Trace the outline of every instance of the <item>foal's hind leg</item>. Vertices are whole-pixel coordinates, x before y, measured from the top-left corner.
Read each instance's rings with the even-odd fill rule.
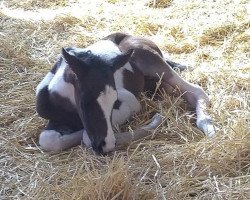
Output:
[[[209,105],[209,99],[207,95],[201,87],[197,85],[188,82],[181,78],[163,59],[159,54],[152,52],[148,50],[140,49],[135,52],[133,59],[144,74],[146,76],[154,78],[159,78],[159,76],[162,76],[162,86],[169,90],[169,86],[173,87],[178,89],[184,98],[192,107],[196,109],[197,119],[196,123],[198,128],[202,130],[204,133],[210,137],[215,134],[215,129],[212,122],[211,118],[206,114],[206,109]]]
[[[58,123],[52,122],[50,121],[45,129],[41,133],[39,137],[39,143],[42,149],[46,151],[55,152],[59,152],[70,148],[81,144],[82,139],[83,141],[87,147],[91,147],[91,143],[86,131],[83,129],[74,132],[68,128],[62,125],[61,127]]]
[[[165,61],[168,62],[166,63],[172,67],[170,68],[177,69],[180,71],[183,71],[187,69],[187,65],[186,67],[185,65],[174,62],[166,58],[165,57]]]

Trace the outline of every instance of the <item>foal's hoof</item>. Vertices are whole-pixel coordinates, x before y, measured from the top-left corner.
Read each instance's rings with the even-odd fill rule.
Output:
[[[174,62],[166,58],[166,57],[165,55],[165,60],[168,65],[172,68],[177,71],[181,71],[179,72],[183,71],[187,69],[187,66],[185,65]]]
[[[203,130],[204,133],[210,138],[211,138],[215,135],[216,131],[215,126],[212,124],[209,124],[205,125],[205,126]]]
[[[187,66],[186,65],[178,64],[174,66],[173,69],[181,72],[182,71],[187,70]]]
[[[215,135],[216,131],[216,130],[215,126],[210,118],[204,118],[206,119],[198,120],[197,121],[197,127],[201,130],[210,138],[211,138]]]

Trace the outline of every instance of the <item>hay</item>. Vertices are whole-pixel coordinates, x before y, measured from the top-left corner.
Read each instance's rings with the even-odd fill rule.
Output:
[[[174,0],[150,0],[146,5],[150,7],[159,8],[165,8],[169,6],[170,6],[173,1]]]
[[[0,199],[249,199],[250,193],[250,108],[250,95],[249,32],[250,24],[247,11],[247,1],[165,1],[128,1],[115,0],[99,1],[30,1],[5,0],[0,9],[0,153]],[[131,131],[146,123],[155,112],[160,112],[164,117],[164,122],[155,132],[152,137],[133,143],[128,146],[121,146],[118,151],[104,157],[97,156],[84,147],[79,146],[56,155],[45,154],[37,145],[37,137],[47,121],[38,117],[35,111],[35,87],[53,64],[62,46],[86,46],[114,31],[122,31],[146,37],[156,42],[174,60],[189,66],[189,70],[180,75],[186,79],[203,86],[213,103],[208,111],[215,120],[218,130],[217,136],[209,140],[194,126],[194,115],[182,99],[162,94],[164,99],[151,101],[144,93],[140,98],[144,109],[119,129],[125,131]]]
[[[11,0],[9,1],[5,1],[5,3],[8,7],[17,8],[22,8],[26,10],[32,10],[42,8],[56,8],[68,5],[68,2],[65,0],[54,1],[46,0],[30,0],[19,2],[21,1],[15,0]]]

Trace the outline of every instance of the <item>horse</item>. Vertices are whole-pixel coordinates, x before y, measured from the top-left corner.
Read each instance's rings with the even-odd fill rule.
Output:
[[[46,151],[59,152],[80,144],[83,142],[87,147],[91,147],[98,154],[105,154],[115,149],[117,143],[123,143],[125,137],[129,137],[131,142],[131,135],[127,134],[123,134],[122,139],[119,140],[119,133],[114,135],[113,126],[122,124],[141,109],[140,103],[138,98],[142,91],[151,91],[155,90],[156,84],[161,78],[161,88],[170,93],[176,88],[184,99],[195,109],[197,118],[196,123],[197,127],[205,133],[208,137],[212,137],[215,133],[215,129],[211,117],[206,113],[206,109],[210,104],[208,96],[200,86],[188,82],[179,76],[173,68],[185,69],[185,66],[174,62],[164,57],[157,45],[150,40],[142,37],[138,37],[123,33],[113,33],[85,48],[78,48],[74,47],[62,48],[62,52],[55,64],[36,88],[36,109],[39,116],[48,120],[48,124],[41,132],[39,138],[39,143],[42,149]],[[145,129],[149,130],[155,128],[159,124],[160,119],[156,117]],[[144,134],[135,135],[136,138],[143,137]]]

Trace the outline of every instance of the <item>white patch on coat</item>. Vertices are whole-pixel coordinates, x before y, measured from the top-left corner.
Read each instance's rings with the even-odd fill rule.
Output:
[[[130,71],[133,72],[134,72],[132,67],[129,62],[127,63],[122,67],[115,71],[114,76],[115,84],[117,89],[124,88],[123,80],[124,76],[123,77],[123,72],[125,69]]]
[[[106,120],[107,126],[107,135],[105,139],[106,144],[103,147],[103,152],[105,153],[111,151],[115,148],[115,143],[116,141],[112,127],[111,121],[110,120],[111,114],[113,107],[114,102],[117,100],[117,94],[116,89],[115,91],[113,87],[107,85],[105,86],[105,90],[101,93],[97,99],[97,101],[99,104],[104,114]]]
[[[134,114],[140,111],[141,107],[140,103],[132,93],[125,89],[119,89],[118,91],[117,89],[118,95],[118,100],[122,101],[121,102],[121,104],[118,110],[117,109],[113,109],[112,116],[112,124],[115,125],[120,125],[124,123]]]
[[[48,88],[49,90],[49,92],[54,92],[58,93],[61,97],[68,98],[73,105],[76,105],[74,93],[74,88],[73,84],[65,82],[64,77],[65,70],[67,66],[66,62],[63,60],[61,63],[61,65],[57,71],[55,75],[49,84]]]
[[[43,130],[39,137],[39,143],[42,149],[46,151],[49,151],[58,152],[63,150],[63,148],[61,144],[61,134],[58,132],[54,130]]]
[[[42,149],[46,151],[59,152],[67,149],[80,144],[83,136],[82,133],[83,130],[81,130],[68,134],[61,135],[60,133],[54,130],[45,130],[43,131],[42,131],[39,137],[39,143]]]
[[[109,40],[101,40],[91,45],[85,49],[86,51],[90,50],[94,55],[100,56],[105,59],[108,60],[115,58],[117,55],[121,54],[121,52],[117,46],[116,44]]]
[[[87,146],[85,147],[89,147],[88,148],[92,146],[91,144],[91,140],[90,140],[88,135],[85,129],[83,132],[83,138],[82,136],[83,143]]]
[[[45,87],[49,85],[50,82],[54,76],[54,74],[50,72],[49,71],[40,83],[39,83],[36,89],[36,97],[40,91]]]
[[[121,54],[121,52],[117,46],[116,44],[109,40],[100,40],[93,44],[83,49],[84,48],[74,48],[68,52],[72,53],[70,54],[76,54],[85,52],[90,51],[91,51],[91,53],[97,56],[99,56],[106,60],[109,60],[115,58],[116,56]]]
[[[125,69],[130,70],[128,71],[134,72],[132,67],[128,61],[123,67]]]

